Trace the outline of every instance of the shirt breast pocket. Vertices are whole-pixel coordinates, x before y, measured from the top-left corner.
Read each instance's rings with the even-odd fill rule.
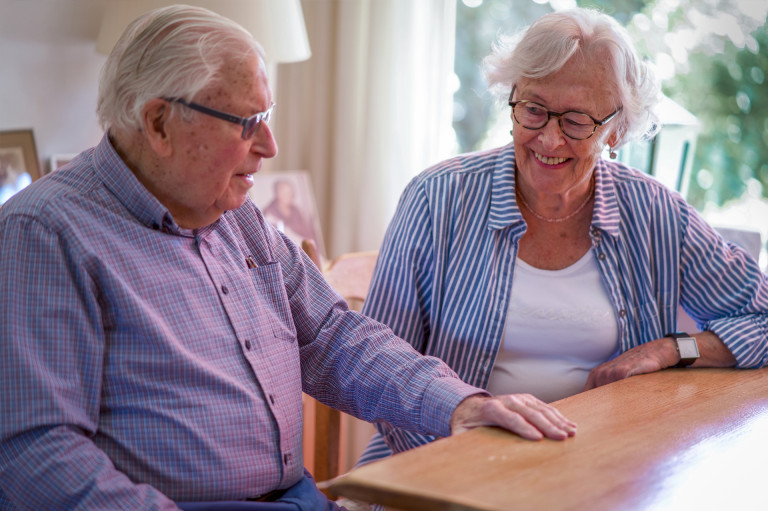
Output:
[[[290,304],[285,288],[281,266],[278,262],[270,262],[248,270],[253,286],[254,294],[251,313],[260,318],[259,321],[265,329],[271,330],[272,335],[277,339],[289,342],[296,343],[296,330],[291,311]]]

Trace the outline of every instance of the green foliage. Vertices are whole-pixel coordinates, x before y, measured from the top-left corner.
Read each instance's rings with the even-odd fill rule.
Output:
[[[759,48],[757,52],[737,48],[730,42],[725,43],[722,53],[711,54],[695,53],[690,55],[689,63],[691,71],[685,74],[679,74],[665,84],[665,92],[696,115],[701,123],[693,165],[693,179],[690,185],[688,200],[698,207],[702,207],[708,202],[722,204],[743,194],[749,180],[755,177],[768,191],[768,82],[765,77],[768,66],[768,35],[764,27],[753,33]]]
[[[578,2],[579,7],[593,8],[610,15],[623,25],[627,25],[630,21],[633,14],[639,12],[648,3],[644,0],[587,0]]]

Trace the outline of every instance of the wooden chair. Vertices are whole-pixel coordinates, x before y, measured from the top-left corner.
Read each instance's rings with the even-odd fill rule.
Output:
[[[306,238],[302,243],[302,248],[319,269],[320,268],[329,284],[345,299],[352,310],[360,311],[368,292],[378,252],[358,252],[343,254],[326,265],[322,263],[315,242]],[[318,482],[330,480],[340,474],[341,430],[341,413],[312,399],[314,407],[314,422],[313,459],[310,470]],[[329,497],[334,498],[328,491],[324,490]]]

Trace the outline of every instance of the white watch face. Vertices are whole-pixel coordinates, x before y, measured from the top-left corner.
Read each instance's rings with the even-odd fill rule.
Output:
[[[690,337],[685,337],[676,339],[677,344],[681,359],[694,359],[699,358],[700,355],[698,349],[697,344],[695,339]]]

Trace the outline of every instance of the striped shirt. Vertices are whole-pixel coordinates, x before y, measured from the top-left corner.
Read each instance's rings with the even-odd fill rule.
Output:
[[[514,150],[512,144],[492,150],[458,156],[432,167],[413,179],[404,192],[382,246],[364,313],[388,325],[421,352],[442,358],[468,383],[485,388],[501,344],[518,247],[527,226],[515,200]],[[625,351],[676,330],[678,303],[694,318],[701,329],[715,332],[735,355],[739,368],[764,367],[768,358],[768,279],[753,259],[739,247],[724,241],[677,192],[672,192],[647,175],[614,162],[597,161],[595,200],[590,236],[595,257],[618,322],[620,351]],[[430,441],[434,438],[412,434],[381,423],[361,460],[362,464]]]
[[[81,154],[70,165],[32,184],[0,208],[0,509],[173,509],[175,501],[239,500],[293,485],[303,476],[301,389],[327,404],[369,421],[382,420],[423,433],[449,435],[449,417],[462,398],[481,391],[464,383],[440,360],[421,356],[387,328],[349,310],[302,251],[266,223],[253,202],[226,213],[212,225],[193,231],[179,228],[167,210],[134,178],[105,137],[97,147]]]

